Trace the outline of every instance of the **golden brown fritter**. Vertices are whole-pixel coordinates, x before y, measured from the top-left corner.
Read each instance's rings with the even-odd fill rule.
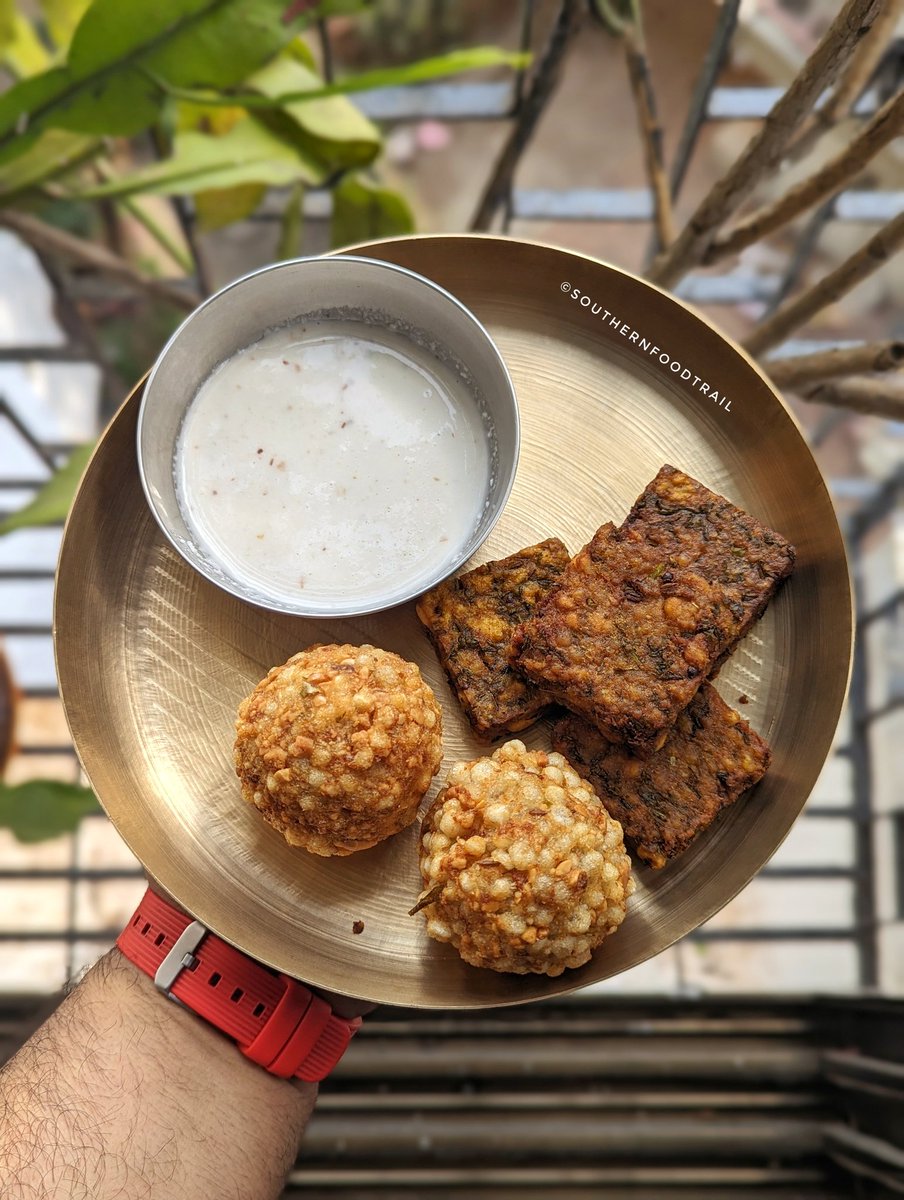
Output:
[[[704,684],[673,726],[665,745],[648,759],[640,759],[604,739],[599,731],[582,718],[570,715],[556,722],[552,731],[553,745],[594,788],[608,811],[621,822],[626,839],[638,856],[658,868],[685,849],[713,820],[718,813],[763,777],[772,758],[768,745],[737,712],[731,709],[708,682]]]
[[[442,760],[441,710],[417,667],[396,655],[367,645],[315,645],[273,668],[239,707],[234,758],[243,794],[289,842],[322,856],[345,855],[370,847],[409,825]]]
[[[569,565],[560,582],[516,634],[514,666],[571,710],[586,717],[610,740],[624,744],[639,754],[649,754],[662,745],[678,714],[687,706],[702,682],[762,614],[778,585],[793,570],[794,550],[781,536],[678,470],[666,465],[640,496],[622,526],[604,525]]]
[[[513,739],[496,750],[491,757],[456,764],[422,823],[420,863],[425,888],[417,907],[425,910],[428,934],[440,942],[452,942],[466,963],[499,971],[558,975],[589,960],[592,951],[622,923],[634,884],[620,826],[607,813],[590,788],[558,753],[528,752],[522,742]]]
[[[549,696],[511,669],[510,659],[514,630],[530,616],[539,602],[559,579],[570,558],[564,543],[553,538],[444,582],[421,598],[416,609],[457,697],[478,737],[490,739],[528,728],[550,704]]]

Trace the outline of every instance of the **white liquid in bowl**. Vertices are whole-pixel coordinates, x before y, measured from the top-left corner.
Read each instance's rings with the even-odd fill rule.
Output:
[[[487,432],[475,402],[456,373],[408,339],[358,322],[332,321],[287,327],[274,332],[221,364],[204,383],[188,409],[177,444],[175,467],[177,492],[185,519],[202,553],[245,586],[276,600],[292,603],[367,600],[377,606],[423,579],[425,586],[460,551],[475,530],[486,501],[490,463]]]

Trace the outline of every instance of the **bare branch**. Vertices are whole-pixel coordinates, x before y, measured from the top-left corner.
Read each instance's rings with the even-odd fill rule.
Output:
[[[713,90],[720,72],[725,62],[737,23],[741,0],[722,0],[715,26],[690,102],[687,117],[673,158],[670,185],[673,198],[677,196],[682,186],[700,130],[705,120]]]
[[[9,229],[38,251],[62,255],[82,265],[120,280],[139,290],[184,310],[193,310],[200,302],[200,297],[192,291],[183,289],[177,285],[145,275],[130,263],[102,246],[79,238],[27,214],[7,209],[0,211],[0,226]]]
[[[897,341],[870,342],[859,346],[835,348],[810,354],[798,355],[759,363],[777,387],[793,389],[825,380],[865,372],[882,372],[898,370],[904,363],[904,342]]]
[[[904,7],[904,0],[888,0],[882,12],[876,17],[869,35],[864,38],[850,62],[849,66],[824,104],[814,113],[812,122],[788,151],[789,158],[798,159],[804,156],[821,136],[850,113],[854,105],[868,84],[895,32]]]
[[[827,382],[799,391],[803,399],[849,410],[853,412],[882,417],[899,421],[904,419],[904,388],[884,380],[867,377],[856,377],[848,379]]]
[[[579,0],[562,0],[557,21],[507,140],[497,160],[490,178],[485,187],[470,225],[471,231],[485,231],[489,229],[495,215],[509,193],[513,176],[519,161],[534,132],[547,101],[557,85],[561,72],[563,58],[580,26],[583,15],[583,6]]]
[[[811,207],[839,191],[862,170],[875,155],[904,129],[904,90],[883,106],[849,145],[810,177],[802,181],[773,203],[763,206],[741,220],[731,229],[715,238],[702,260],[709,265],[743,249],[778,229]]]
[[[760,130],[721,180],[712,188],[671,247],[659,255],[648,273],[648,279],[668,287],[701,261],[721,226],[768,170],[780,161],[790,140],[820,95],[844,67],[862,38],[868,31],[887,0],[847,0],[837,17],[788,88],[774,106]]]
[[[670,189],[664,168],[663,135],[658,119],[648,60],[638,27],[626,26],[622,36],[629,79],[638,119],[638,124],[644,150],[645,167],[654,200],[654,219],[658,249],[665,249],[673,242],[675,234]]]
[[[852,255],[812,287],[796,298],[779,307],[769,318],[756,328],[744,344],[749,353],[758,355],[778,344],[822,309],[845,294],[884,264],[904,241],[904,210],[890,221]]]

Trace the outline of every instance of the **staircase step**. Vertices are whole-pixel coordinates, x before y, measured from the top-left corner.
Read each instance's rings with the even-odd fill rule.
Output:
[[[551,1109],[566,1111],[688,1111],[708,1113],[719,1111],[822,1111],[826,1099],[819,1092],[793,1089],[753,1091],[676,1090],[665,1087],[654,1090],[641,1090],[616,1086],[605,1090],[561,1091],[548,1087],[541,1091],[472,1090],[450,1091],[387,1091],[375,1080],[369,1090],[334,1091],[332,1082],[323,1085],[318,1103],[318,1112],[356,1112],[372,1108],[396,1112],[425,1111],[545,1111]]]
[[[514,1189],[497,1187],[491,1184],[485,1188],[470,1184],[448,1188],[436,1185],[428,1175],[408,1186],[396,1184],[389,1187],[347,1185],[340,1179],[334,1183],[297,1184],[288,1188],[282,1195],[282,1200],[533,1200],[601,1200],[606,1195],[618,1196],[618,1200],[851,1200],[851,1191],[832,1188],[823,1183],[803,1184],[788,1188],[778,1185],[739,1190],[734,1184],[728,1187],[695,1185],[687,1187],[664,1181],[651,1188],[618,1181],[604,1183],[590,1188],[569,1186],[554,1179],[547,1186],[550,1190],[533,1190],[526,1186]],[[617,1192],[602,1193],[599,1187],[618,1188]],[[367,1182],[375,1183],[371,1175]]]
[[[301,1162],[291,1174],[285,1200],[397,1200],[546,1200],[551,1197],[567,1200],[599,1200],[602,1194],[633,1200],[836,1200],[849,1195],[825,1185],[820,1169],[804,1167],[663,1166],[535,1167],[489,1167],[381,1168],[377,1170],[337,1167],[327,1171]]]
[[[676,1081],[690,1080],[765,1081],[773,1084],[806,1083],[819,1078],[819,1051],[800,1041],[782,1038],[733,1038],[671,1037],[641,1038],[628,1036],[604,1038],[554,1036],[525,1038],[512,1031],[503,1039],[468,1037],[392,1039],[369,1035],[357,1038],[332,1076],[338,1080],[460,1079],[589,1078],[596,1080],[639,1078]]]
[[[795,1016],[739,1015],[652,1015],[599,1012],[582,1012],[576,1006],[566,1009],[545,1010],[540,1008],[475,1016],[471,1014],[435,1016],[429,1013],[386,1018],[381,1010],[368,1019],[366,1026],[367,1036],[382,1037],[491,1037],[516,1033],[523,1036],[547,1036],[553,1032],[558,1036],[624,1036],[653,1037],[659,1036],[752,1037],[808,1037],[814,1033],[814,1024],[807,1019]]]
[[[305,1161],[354,1160],[358,1163],[456,1159],[493,1164],[512,1160],[539,1163],[630,1159],[684,1161],[692,1160],[777,1161],[819,1154],[823,1143],[821,1121],[794,1114],[710,1114],[706,1116],[656,1113],[620,1114],[549,1110],[543,1113],[494,1111],[491,1121],[481,1112],[411,1112],[401,1119],[399,1114],[372,1110],[357,1113],[351,1121],[346,1113],[315,1111],[305,1138]]]

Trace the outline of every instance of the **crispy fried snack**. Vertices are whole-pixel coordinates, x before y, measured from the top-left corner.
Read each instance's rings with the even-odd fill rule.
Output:
[[[551,702],[546,694],[514,672],[510,663],[513,631],[532,614],[535,607],[559,579],[570,558],[566,547],[557,539],[549,539],[502,559],[479,567],[455,579],[444,582],[421,598],[416,609],[455,693],[477,735],[488,740],[529,727]]]
[[[425,889],[414,911],[424,909],[428,934],[440,942],[450,942],[468,964],[498,971],[556,976],[587,961],[594,949],[622,923],[634,885],[619,823],[611,818],[589,787],[559,754],[527,750],[522,742],[512,739],[488,757],[453,765],[446,786],[423,818],[419,864]]]
[[[606,740],[594,727],[580,717],[569,715],[555,723],[552,733],[553,745],[592,786],[610,814],[622,824],[625,837],[639,856],[658,869],[682,851],[714,820],[718,812],[763,778],[772,757],[768,745],[739,714],[730,708],[708,682],[704,684],[673,726],[664,747],[647,759],[640,759]]]
[[[418,806],[442,760],[442,712],[416,666],[389,652],[367,645],[313,645],[272,670],[239,705],[233,761],[245,797],[288,842],[321,856],[346,855],[369,847],[403,829],[415,819]]]
[[[592,721],[608,740],[626,745],[638,754],[649,754],[662,746],[673,723],[706,678],[762,614],[780,582],[793,571],[794,549],[779,535],[677,469],[665,465],[638,499],[621,528],[605,525],[567,567],[560,582],[516,634],[514,666],[568,708]]]

